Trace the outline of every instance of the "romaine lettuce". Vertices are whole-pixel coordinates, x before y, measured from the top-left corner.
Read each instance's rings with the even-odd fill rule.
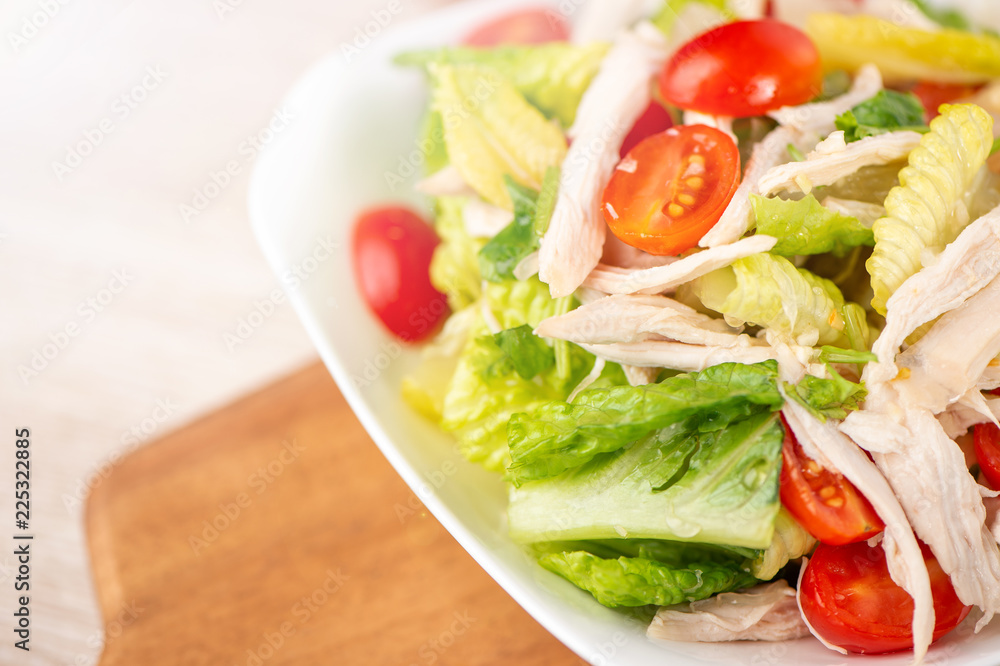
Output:
[[[707,308],[723,314],[733,324],[748,323],[764,327],[803,345],[834,344],[845,340],[845,326],[842,310],[845,304],[844,298],[835,284],[804,269],[797,268],[786,258],[764,253],[737,260],[732,266],[716,270],[693,282],[693,292]]]
[[[849,143],[864,138],[892,131],[903,130],[927,131],[924,121],[924,109],[920,100],[912,93],[902,93],[891,90],[881,90],[873,97],[855,106],[835,119],[837,129],[845,131],[844,140]]]
[[[874,293],[872,305],[880,314],[885,314],[886,301],[906,279],[917,272],[959,234],[969,221],[968,202],[971,187],[993,144],[993,118],[977,105],[941,105],[941,114],[930,123],[931,131],[922,137],[919,146],[910,153],[907,166],[899,172],[900,185],[892,189],[885,200],[886,216],[875,222],[873,229],[876,242],[873,253],[866,263]]]
[[[540,190],[546,168],[561,164],[567,149],[564,134],[523,97],[509,80],[491,68],[468,65],[450,66],[431,63],[429,67],[432,86],[432,110],[441,114],[447,153],[451,163],[473,189],[493,204],[510,209],[512,205],[503,178],[509,175],[520,184]]]
[[[693,562],[682,568],[672,566],[648,559],[635,557],[622,557],[615,559],[605,559],[586,551],[572,551],[543,555],[539,561],[543,567],[558,574],[593,595],[598,602],[608,607],[633,607],[653,604],[661,606],[704,599],[718,593],[750,587],[758,582],[755,577],[733,564],[705,562]]]
[[[825,68],[855,71],[865,63],[875,63],[888,83],[912,80],[925,80],[954,83],[978,83],[1000,76],[1000,39],[992,35],[978,34],[947,28],[937,31],[930,31],[900,26],[888,21],[865,15],[844,15],[832,13],[813,13],[807,20],[806,31],[819,50]]]
[[[557,118],[565,129],[571,126],[581,99],[597,71],[608,49],[608,44],[596,43],[577,45],[561,42],[524,46],[506,46],[488,49],[454,47],[406,53],[395,58],[398,65],[428,67],[431,63],[443,65],[474,65],[492,68],[511,81],[525,98],[549,116]]]
[[[857,245],[875,245],[872,231],[853,217],[841,214],[822,206],[814,196],[810,194],[799,200],[786,200],[778,198],[767,198],[751,193],[750,198],[756,220],[757,232],[779,238],[771,253],[786,256],[832,253],[842,257]]]
[[[584,539],[635,538],[683,541],[763,549],[771,544],[775,516],[779,510],[778,487],[784,433],[777,416],[767,409],[717,430],[704,432],[686,422],[648,434],[618,451],[594,457],[590,462],[555,477],[526,483],[511,490],[508,517],[512,539],[523,542]]]
[[[512,461],[507,475],[516,484],[551,477],[584,464],[600,454],[617,451],[651,432],[686,421],[689,428],[706,432],[725,428],[729,423],[756,413],[763,407],[769,411],[779,409],[783,401],[777,387],[777,364],[769,362],[754,365],[726,364],[715,366],[698,373],[683,374],[668,378],[657,384],[588,389],[578,394],[572,403],[553,402],[528,413],[518,413],[511,418],[507,431]]]
[[[465,197],[442,197],[437,200],[435,229],[441,241],[433,255],[429,270],[431,281],[435,288],[446,295],[451,311],[456,312],[467,307],[480,298],[482,280],[477,259],[477,255],[483,245],[483,241],[472,238],[466,230],[463,214]]]

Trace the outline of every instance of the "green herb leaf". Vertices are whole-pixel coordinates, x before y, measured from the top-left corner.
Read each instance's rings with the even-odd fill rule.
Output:
[[[518,327],[505,330],[493,336],[497,344],[510,360],[517,374],[526,380],[530,380],[555,364],[555,357],[553,349],[533,333],[530,325],[523,325]]]
[[[891,90],[882,90],[870,99],[863,102],[837,117],[835,122],[837,129],[845,131],[845,141],[849,143],[863,138],[896,130],[928,131],[924,121],[924,108],[919,99],[911,93],[901,93]]]

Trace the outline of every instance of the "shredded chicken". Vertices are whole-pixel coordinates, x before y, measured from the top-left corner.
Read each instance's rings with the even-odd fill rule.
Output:
[[[777,121],[781,126],[801,132],[827,135],[835,130],[835,120],[837,116],[844,113],[860,103],[876,95],[884,87],[881,75],[876,65],[869,64],[860,68],[856,74],[849,91],[833,99],[822,102],[816,102],[790,107],[784,107],[768,114]]]
[[[755,235],[729,244],[701,251],[664,266],[634,271],[625,271],[602,265],[597,266],[584,281],[583,285],[611,294],[629,294],[636,293],[653,294],[667,291],[715,270],[729,265],[742,258],[770,250],[778,242],[774,237],[763,235]]]
[[[891,364],[903,341],[920,326],[957,307],[1000,275],[1000,207],[973,222],[950,244],[939,255],[935,264],[921,270],[906,280],[887,301],[886,325],[872,349],[882,364]],[[890,378],[895,375],[895,367],[885,371]]]
[[[631,386],[640,386],[650,384],[654,382],[659,373],[659,368],[634,366],[625,364],[621,366],[628,381]]]
[[[725,347],[729,346],[763,344],[763,342],[740,334],[741,330],[732,328],[721,319],[715,319],[700,313],[689,307],[664,296],[636,295],[613,295],[582,306],[567,313],[543,320],[535,330],[535,334],[543,337],[567,340],[576,343],[599,344],[626,343],[668,339],[683,343]]]
[[[653,255],[625,243],[616,237],[609,228],[607,232],[601,260],[601,264],[611,267],[616,267],[629,270],[642,269],[665,265],[677,261],[677,257]]]
[[[871,229],[875,222],[886,215],[885,207],[879,204],[827,196],[820,202],[824,207],[840,214],[856,218],[861,224]]]
[[[816,144],[816,139],[805,136],[798,132],[784,127],[778,127],[773,130],[762,140],[754,146],[739,186],[720,219],[699,241],[699,247],[714,248],[737,242],[753,225],[753,215],[749,195],[760,193],[758,183],[761,177],[771,169],[790,160],[788,149],[790,144],[801,150],[807,150]]]
[[[579,344],[582,348],[600,358],[619,363],[643,367],[670,368],[686,372],[696,372],[712,366],[730,362],[752,364],[774,359],[776,354],[770,346],[759,346],[750,344],[747,337],[747,346],[716,347],[657,340],[629,343],[597,344]]]
[[[985,511],[979,486],[967,470],[963,451],[947,435],[939,422],[930,411],[898,404],[894,416],[868,409],[852,412],[841,425],[841,430],[873,455],[874,461],[889,482],[916,533],[931,549],[942,568],[950,577],[958,597],[964,604],[979,606],[985,613],[978,626],[984,626],[1000,607],[1000,554],[995,540],[985,524]]]
[[[605,225],[600,207],[603,191],[619,158],[619,150],[626,135],[648,104],[652,79],[659,71],[667,55],[663,41],[656,42],[637,30],[622,34],[612,47],[582,99],[574,125],[570,131],[573,141],[563,164],[558,195],[548,230],[542,239],[539,255],[539,278],[548,284],[553,297],[567,296],[576,289],[599,262],[605,237]]]
[[[905,159],[919,144],[921,137],[920,133],[909,131],[898,131],[867,137],[848,144],[844,142],[842,130],[831,134],[808,155],[806,161],[786,163],[773,168],[760,179],[759,186],[762,195],[770,195],[782,190],[808,193],[814,187],[832,184],[844,177],[854,173],[862,167],[887,164]]]
[[[717,129],[728,135],[737,144],[738,140],[733,130],[733,118],[726,116],[718,116],[706,114],[695,111],[684,111],[683,120],[683,125],[693,125],[700,124]]]
[[[513,221],[513,213],[504,209],[488,203],[476,196],[468,199],[464,204],[462,210],[463,221],[466,231],[474,238],[491,238]]]
[[[572,42],[584,45],[597,41],[609,41],[615,38],[618,32],[633,24],[643,17],[653,14],[659,7],[659,0],[590,0],[580,5],[580,3],[565,3],[559,6],[559,10],[565,15],[564,6],[573,12],[579,8],[579,15],[573,26]]]
[[[820,422],[806,409],[793,400],[787,400],[782,410],[784,417],[794,433],[805,454],[824,467],[838,470],[867,498],[878,515],[887,526],[882,541],[891,578],[913,597],[915,605],[913,624],[915,661],[922,659],[931,641],[934,624],[933,603],[929,577],[918,543],[904,511],[890,485],[874,464],[855,443],[842,433],[832,421]]]
[[[458,169],[453,165],[449,164],[418,182],[414,187],[415,191],[431,196],[463,196],[478,197],[477,193],[469,185]]]
[[[995,279],[988,286],[945,315],[917,342],[896,358],[896,363],[901,369],[901,376],[892,384],[905,404],[922,407],[936,414],[974,387],[988,365],[1000,352],[1000,287],[1000,279]]]
[[[647,629],[647,637],[663,640],[713,642],[742,640],[761,641],[777,641],[794,639],[809,635],[796,603],[795,592],[783,579],[741,591],[719,594],[711,598],[660,609]]]

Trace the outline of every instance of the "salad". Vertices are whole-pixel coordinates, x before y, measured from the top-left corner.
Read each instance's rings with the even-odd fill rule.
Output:
[[[422,348],[420,365],[400,386],[408,404],[452,435],[464,457],[501,475],[509,485],[508,532],[543,567],[589,593],[596,602],[644,619],[654,640],[783,640],[812,634],[830,649],[860,654],[912,650],[915,662],[973,612],[977,631],[1000,609],[1000,499],[1000,398],[1000,317],[1000,180],[993,121],[1000,113],[1000,38],[961,15],[907,0],[785,1],[668,0],[649,16],[644,3],[591,0],[573,26],[552,10],[519,11],[480,27],[461,44],[398,55],[397,64],[425,71],[431,92],[418,142],[425,174],[417,186],[433,206],[433,221],[399,206],[376,207],[359,215],[353,237],[356,278],[364,300],[391,333]]]

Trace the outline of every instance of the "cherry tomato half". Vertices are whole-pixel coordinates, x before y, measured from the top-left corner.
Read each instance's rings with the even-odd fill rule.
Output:
[[[673,126],[673,121],[668,111],[657,101],[653,100],[636,122],[624,140],[620,152],[620,158],[624,158],[631,150],[643,140],[651,135],[665,131]]]
[[[418,341],[429,337],[449,312],[445,296],[434,288],[429,277],[430,260],[439,240],[433,229],[415,213],[403,207],[382,207],[363,212],[356,220],[352,242],[355,278],[362,296],[369,307],[390,331],[404,341]]]
[[[690,125],[672,128],[641,141],[617,166],[603,194],[602,205],[605,219],[613,233],[625,243],[655,255],[675,255],[694,247],[705,233],[718,221],[738,186],[740,170],[739,151],[734,141],[722,131],[703,125]]]
[[[911,92],[919,98],[925,110],[928,122],[939,115],[938,109],[943,104],[950,103],[970,96],[976,93],[982,86],[963,84],[938,83],[926,81],[922,81],[912,88]]]
[[[800,599],[802,611],[811,626],[828,641],[855,653],[877,654],[913,648],[912,624],[914,608],[912,597],[890,578],[882,545],[871,547],[865,542],[839,546],[819,545],[808,563],[800,584]],[[921,543],[922,553],[930,575],[935,621],[933,640],[937,640],[957,626],[967,615],[972,607],[962,605],[957,597],[950,581],[927,546]]]
[[[786,423],[782,454],[783,462],[780,478],[780,495],[782,503],[789,511],[812,535],[825,544],[840,545],[868,539],[884,529],[884,524],[865,497],[839,472],[822,468],[819,464],[806,455]]]
[[[666,64],[659,78],[659,87],[664,100],[672,105],[709,114],[742,117],[760,115],[783,106],[801,104],[815,97],[822,90],[822,71],[818,51],[807,35],[793,26],[769,19],[728,23],[701,34],[683,46]]]
[[[527,9],[506,14],[481,25],[463,39],[463,43],[470,46],[481,47],[491,47],[503,44],[538,44],[555,41],[565,41],[569,39],[570,29],[568,22],[562,15],[552,10],[536,9]]]
[[[984,476],[994,489],[1000,489],[1000,430],[993,423],[985,423],[974,426],[973,437],[976,459]]]

